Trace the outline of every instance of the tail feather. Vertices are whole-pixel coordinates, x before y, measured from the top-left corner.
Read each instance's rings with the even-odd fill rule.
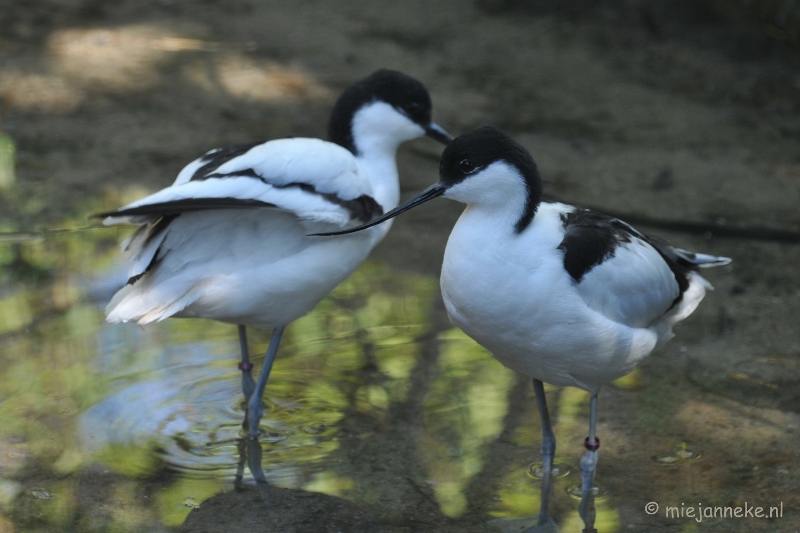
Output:
[[[688,272],[689,286],[682,296],[681,300],[661,319],[671,328],[692,314],[704,297],[707,291],[714,290],[713,286],[704,278],[696,272]]]
[[[688,263],[703,268],[707,268],[726,265],[731,263],[732,259],[727,257],[719,256],[714,256],[706,254],[692,252],[678,248],[673,248],[676,255]]]
[[[149,271],[158,258],[161,247],[168,235],[170,224],[177,216],[165,216],[135,228],[133,233],[124,240],[121,245],[121,251],[129,260],[130,264],[128,274],[131,283]]]
[[[199,287],[195,287],[183,295],[178,299],[169,304],[153,309],[138,320],[138,324],[146,324],[155,321],[161,321],[178,313],[196,301],[202,295],[202,291]]]
[[[108,216],[103,219],[102,224],[105,226],[109,226],[125,224],[145,225],[153,222],[154,218],[152,215],[126,215],[124,216]]]
[[[107,322],[112,323],[129,322],[133,321],[141,325],[156,321],[160,321],[175,315],[196,301],[202,294],[202,285],[193,285],[182,291],[180,290],[158,291],[143,280],[133,285],[127,285],[114,295],[105,310]]]
[[[106,317],[106,321],[113,324],[117,323],[126,322],[137,319],[136,317],[126,316],[122,314],[119,308],[121,304],[125,301],[127,297],[134,289],[134,285],[127,285],[116,292],[106,307],[105,311]]]
[[[146,225],[139,226],[139,227],[121,243],[120,248],[123,253],[131,253],[140,248],[147,237],[148,231],[147,232],[148,226]]]

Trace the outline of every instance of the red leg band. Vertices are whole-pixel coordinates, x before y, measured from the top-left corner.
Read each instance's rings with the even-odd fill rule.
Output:
[[[595,441],[594,443],[590,443],[588,437],[587,437],[584,444],[586,449],[590,451],[595,451],[599,449],[600,445],[600,439],[596,437],[595,436]]]

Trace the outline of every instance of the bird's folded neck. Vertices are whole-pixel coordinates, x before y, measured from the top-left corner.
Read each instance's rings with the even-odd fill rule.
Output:
[[[400,193],[398,174],[395,158],[395,151],[387,152],[370,151],[362,154],[357,157],[360,164],[366,172],[373,191],[373,197],[381,206],[385,213],[398,205]]]

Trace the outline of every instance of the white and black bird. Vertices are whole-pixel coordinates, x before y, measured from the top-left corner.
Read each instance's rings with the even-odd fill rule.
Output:
[[[542,200],[542,181],[532,156],[509,136],[495,127],[484,127],[456,138],[443,150],[439,181],[419,196],[366,225],[348,231],[371,227],[440,195],[468,204],[448,239],[441,275],[441,291],[451,321],[491,352],[504,365],[532,378],[543,429],[542,453],[545,472],[538,525],[529,532],[557,530],[547,510],[555,445],[542,383],[583,388],[591,394],[589,434],[581,463],[582,479],[581,515],[589,532],[593,531],[594,511],[592,487],[599,443],[595,433],[597,395],[602,385],[630,373],[650,352],[673,337],[672,328],[693,312],[711,286],[698,272],[698,268],[728,264],[731,259],[689,252],[643,234],[622,221],[583,208]]]
[[[243,387],[247,407],[245,423],[249,442],[244,441],[236,481],[241,481],[245,455],[258,484],[266,483],[261,467],[261,449],[258,439],[263,393],[285,326],[308,312],[364,261],[372,249],[387,233],[388,227],[335,239],[309,238],[308,233],[341,229],[369,221],[399,204],[399,186],[395,155],[400,143],[426,135],[445,144],[453,139],[433,121],[430,94],[419,81],[397,71],[380,70],[347,88],[336,102],[329,123],[329,141],[311,138],[291,138],[214,149],[186,166],[171,186],[115,211],[100,214],[106,225],[129,223],[140,225],[121,247],[130,258],[129,281],[112,299],[106,309],[108,323],[133,322],[144,324],[172,317],[201,317],[239,325]],[[274,329],[257,384],[252,380],[245,325]]]

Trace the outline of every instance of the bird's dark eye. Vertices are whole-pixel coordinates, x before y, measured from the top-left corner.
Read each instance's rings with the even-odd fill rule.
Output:
[[[412,115],[416,114],[420,109],[421,108],[420,104],[419,104],[415,102],[409,102],[409,103],[404,104],[403,109],[407,114]]]
[[[468,174],[474,171],[475,169],[475,165],[470,161],[466,159],[464,159],[459,163],[459,167],[462,172],[466,174]]]

